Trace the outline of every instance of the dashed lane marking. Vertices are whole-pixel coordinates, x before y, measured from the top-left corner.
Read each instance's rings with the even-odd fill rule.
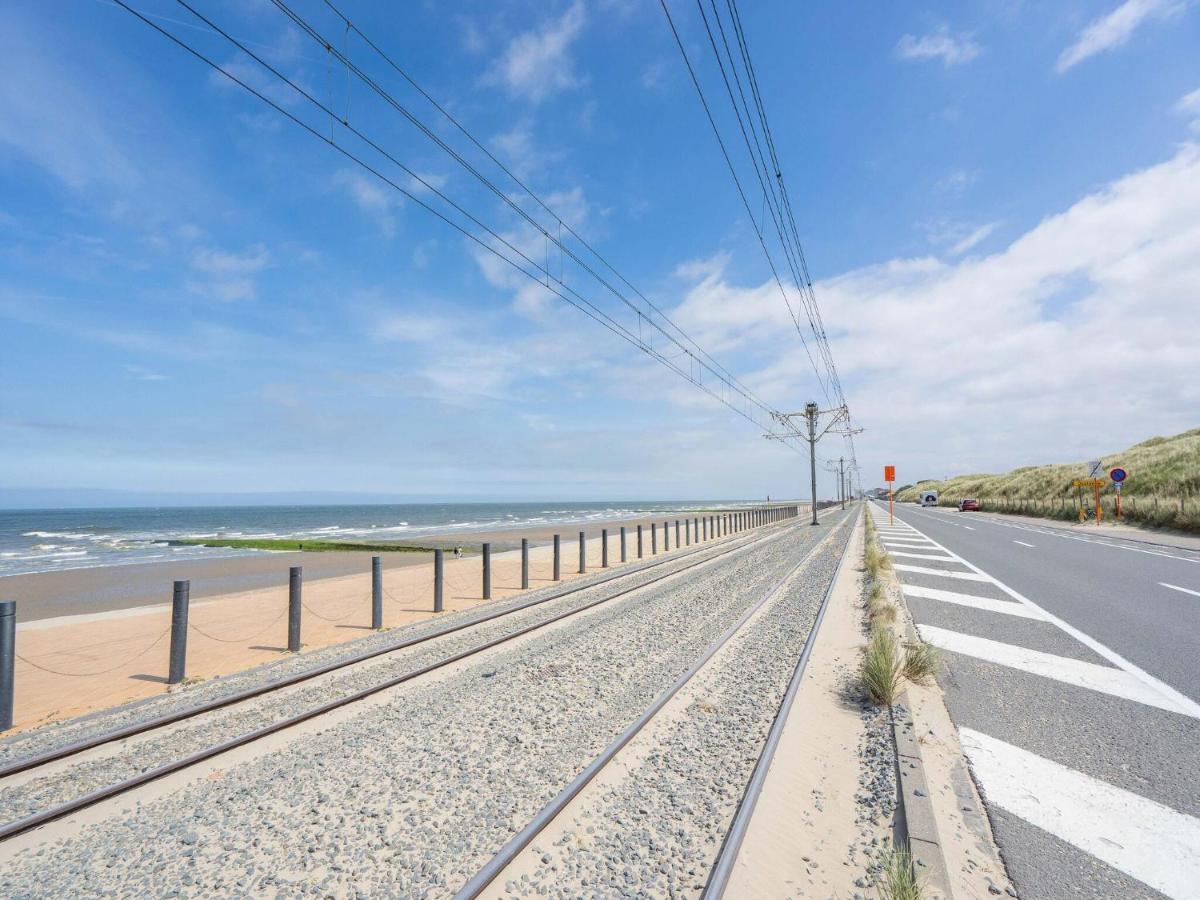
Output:
[[[916,627],[924,640],[944,650],[966,655],[1068,684],[1112,695],[1169,711],[1189,715],[1190,711],[1181,707],[1148,684],[1121,669],[1073,659],[928,625],[921,624]]]
[[[1119,788],[972,729],[959,728],[959,735],[973,772],[989,802],[1072,845],[1162,893],[1175,898],[1200,898],[1200,820],[1157,802]]]
[[[1035,548],[1035,545],[1031,544],[1018,540],[1013,539],[1013,543],[1030,548]]]
[[[1018,617],[1039,620],[1045,620],[1044,616],[1038,611],[1011,600],[1000,600],[921,586],[909,585],[902,585],[902,592],[909,597],[937,600],[990,612],[1001,613]]]
[[[980,582],[989,582],[994,581],[989,575],[972,572],[952,572],[933,568],[903,564],[894,564],[893,568],[897,571],[910,572],[916,574],[932,575],[956,579]],[[957,557],[950,557],[951,561],[960,562]]]
[[[1200,591],[1190,589],[1167,583],[1160,582],[1159,585],[1170,589],[1195,596],[1200,597]]]

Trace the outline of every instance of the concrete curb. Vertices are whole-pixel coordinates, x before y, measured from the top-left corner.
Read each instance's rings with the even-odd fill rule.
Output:
[[[930,900],[953,900],[948,866],[937,827],[937,821],[927,780],[911,704],[905,687],[889,710],[896,755],[897,789],[897,818],[894,843],[898,846],[907,844],[916,875]],[[911,643],[919,640],[894,574],[889,570],[885,578],[889,592],[903,613],[905,641]]]
[[[952,898],[948,868],[942,848],[919,743],[916,737],[916,728],[906,690],[903,690],[891,708],[891,721],[897,756],[898,839],[906,842],[918,877],[932,898]]]

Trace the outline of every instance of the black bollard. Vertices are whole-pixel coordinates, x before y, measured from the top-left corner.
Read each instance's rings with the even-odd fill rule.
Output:
[[[380,556],[372,556],[372,629],[379,629],[383,628],[383,603],[382,580],[382,560]]]
[[[299,652],[301,643],[301,611],[302,567],[290,567],[289,574],[289,602],[288,625],[288,651]]]
[[[173,592],[168,684],[176,684],[182,682],[185,677],[190,580],[174,581]]]

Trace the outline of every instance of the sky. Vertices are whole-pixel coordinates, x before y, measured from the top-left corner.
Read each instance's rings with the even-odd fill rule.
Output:
[[[700,15],[714,8],[672,0],[667,5],[749,199],[743,205],[659,3],[622,0],[381,4],[338,0],[357,34],[319,0],[283,4],[317,32],[318,42],[272,2],[188,2],[291,83],[291,87],[175,1],[128,0],[132,7],[277,105],[273,108],[109,0],[7,3],[0,44],[0,490],[32,506],[64,489],[97,489],[109,496],[304,493],[492,499],[760,498],[808,496],[808,460],[563,300],[575,291],[618,327],[648,338],[664,314],[769,409],[791,412],[828,399],[782,296],[797,301]],[[1200,3],[1184,0],[868,4],[743,1],[738,8],[822,318],[855,428],[862,485],[876,486],[889,462],[901,481],[1089,458],[1200,425]],[[827,467],[851,449],[833,434],[818,443],[819,495],[837,491]],[[544,209],[429,102],[432,97],[544,204]],[[558,293],[513,268],[488,248],[517,255]],[[686,370],[691,361],[658,333],[654,349]],[[776,283],[755,231],[761,224],[783,285]]]

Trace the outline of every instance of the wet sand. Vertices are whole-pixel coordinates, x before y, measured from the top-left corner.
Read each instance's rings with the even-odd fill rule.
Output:
[[[209,679],[272,661],[286,651],[289,565],[304,564],[302,646],[307,650],[344,642],[371,630],[370,553],[293,553],[100,568],[0,578],[0,595],[18,600],[16,723],[18,729],[103,708],[161,692],[166,686],[171,579],[188,578],[193,582],[186,669],[189,678]],[[462,560],[447,555],[445,570],[445,613],[466,609],[489,601],[482,596],[480,559],[473,549],[486,539],[493,544],[491,601],[521,593],[520,553],[505,548],[519,548],[522,536],[530,539],[530,588],[552,584],[552,537],[562,534],[562,582],[578,577],[578,533],[586,532],[586,569],[593,572],[602,563],[601,528],[608,528],[609,565],[620,567],[619,525],[629,528],[628,561],[636,560],[636,524],[650,525],[649,518],[624,522],[576,524],[443,536],[437,541],[452,547],[459,542],[468,553]],[[383,628],[399,627],[434,617],[432,552],[384,553]],[[671,553],[679,551],[674,535],[675,515],[657,517],[657,555],[663,554],[662,521],[672,522]],[[651,556],[649,533],[644,542],[645,556]]]
[[[303,566],[305,582],[370,573],[372,552],[266,552],[247,555],[88,568],[0,577],[0,598],[16,600],[18,624],[53,618],[108,612],[170,604],[173,580],[190,580],[190,597],[194,600],[271,587],[286,588],[290,566]],[[564,560],[570,560],[581,530],[590,538],[598,538],[602,528],[608,528],[613,539],[622,524],[633,532],[639,523],[648,529],[651,518],[554,524],[538,527],[455,533],[403,542],[404,546],[441,547],[449,550],[459,545],[465,553],[478,553],[482,542],[490,542],[494,553],[519,548],[522,537],[529,539],[532,547],[551,543],[556,532],[562,536]],[[408,566],[431,564],[432,550],[425,552],[381,552],[385,572]],[[656,524],[679,519],[700,514],[693,511],[666,514],[653,520]]]

